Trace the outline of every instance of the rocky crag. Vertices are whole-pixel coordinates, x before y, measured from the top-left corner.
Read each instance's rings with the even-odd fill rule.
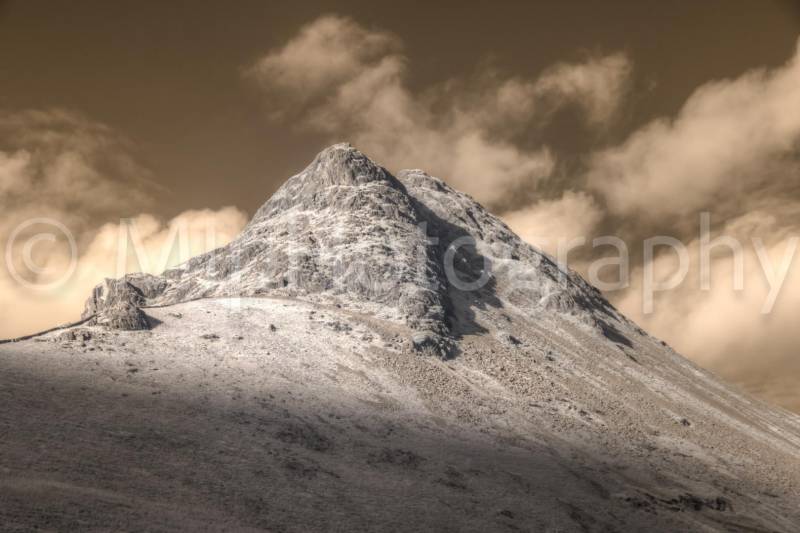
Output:
[[[475,307],[501,309],[502,303],[514,306],[530,315],[558,313],[608,336],[618,333],[622,318],[593,286],[523,241],[473,199],[420,170],[403,170],[396,177],[348,144],[337,144],[322,151],[306,169],[289,179],[257,212],[240,236],[227,245],[193,259],[158,276],[135,274],[100,284],[89,299],[82,317],[113,328],[131,330],[149,328],[143,307],[168,305],[201,298],[269,295],[293,297],[335,305],[407,324],[413,332],[413,343],[418,349],[435,351],[446,358],[454,349],[453,340],[478,327],[471,318]]]

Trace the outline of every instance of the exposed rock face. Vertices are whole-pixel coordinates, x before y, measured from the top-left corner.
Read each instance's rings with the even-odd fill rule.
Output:
[[[471,317],[476,308],[501,307],[504,300],[531,313],[560,313],[601,330],[603,326],[623,320],[596,290],[575,274],[559,268],[549,257],[520,240],[507,226],[466,195],[419,170],[400,171],[397,178],[348,144],[338,144],[323,150],[305,170],[289,179],[255,215],[242,234],[228,245],[194,258],[158,277],[136,274],[99,286],[88,303],[85,314],[98,314],[97,322],[124,328],[144,327],[147,318],[136,313],[142,306],[170,304],[204,297],[282,295],[333,304],[407,324],[426,345],[447,353],[449,340],[473,329]]]
[[[154,276],[138,275],[131,275],[119,280],[106,279],[103,284],[97,286],[88,300],[82,318],[94,317],[89,324],[105,325],[113,329],[126,330],[140,330],[149,329],[149,323],[146,316],[140,307],[146,303],[146,293],[154,296],[158,293],[153,291],[153,287],[160,287],[160,280]]]

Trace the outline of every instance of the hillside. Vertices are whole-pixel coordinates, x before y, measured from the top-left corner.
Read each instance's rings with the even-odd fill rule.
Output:
[[[800,525],[800,417],[749,398],[687,360],[619,314],[593,287],[520,239],[476,202],[420,170],[402,171],[395,177],[349,145],[334,145],[288,182],[260,209],[238,240],[158,276],[133,275],[102,283],[88,299],[83,325],[0,346],[0,519],[4,530],[293,531],[797,531]]]

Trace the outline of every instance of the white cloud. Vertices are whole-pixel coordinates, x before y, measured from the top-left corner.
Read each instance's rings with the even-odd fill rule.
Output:
[[[658,294],[655,301],[655,313],[646,316],[642,311],[642,273],[640,268],[632,272],[632,288],[619,297],[617,304],[625,314],[639,322],[656,335],[669,340],[675,347],[705,365],[718,368],[736,368],[754,370],[774,369],[790,361],[794,353],[793,347],[800,343],[800,332],[795,326],[797,307],[800,303],[800,257],[794,256],[788,274],[771,311],[766,314],[761,314],[770,292],[770,284],[759,260],[753,238],[763,241],[765,250],[775,271],[787,256],[792,237],[800,236],[800,226],[783,224],[780,214],[758,211],[753,211],[730,221],[711,236],[725,235],[734,238],[742,245],[743,271],[743,290],[734,290],[735,264],[733,253],[724,245],[712,253],[710,262],[711,282],[709,290],[700,290],[700,242],[697,238],[687,244],[691,266],[686,280],[676,289]],[[664,279],[678,270],[674,254],[663,254],[655,258],[655,270],[658,279]],[[788,205],[787,209],[796,211],[800,205]]]
[[[401,58],[396,54],[401,48],[401,42],[390,33],[367,30],[348,18],[330,15],[319,18],[312,24],[303,27],[296,36],[282,48],[264,56],[247,70],[246,74],[254,79],[267,91],[274,91],[283,98],[295,102],[305,102],[314,97],[318,97],[330,88],[360,75],[366,70],[373,69],[388,57]]]
[[[774,70],[753,70],[735,79],[710,82],[697,89],[687,101],[676,118],[659,118],[631,135],[625,143],[601,152],[594,157],[589,177],[591,188],[604,195],[613,212],[622,215],[635,215],[654,220],[683,216],[709,206],[716,206],[727,198],[746,199],[748,194],[755,194],[768,182],[796,182],[798,164],[793,160],[800,141],[800,51],[787,64]]]
[[[586,62],[576,64],[560,63],[547,70],[532,86],[535,93],[543,98],[549,96],[573,103],[585,109],[587,119],[590,123],[601,126],[609,122],[617,111],[627,90],[627,83],[633,66],[625,54],[619,53],[609,55],[589,58]]]
[[[548,70],[538,79],[492,79],[474,87],[464,87],[449,80],[415,94],[406,83],[407,59],[396,36],[383,31],[366,29],[347,17],[325,16],[312,22],[281,48],[268,52],[247,71],[266,93],[272,109],[295,109],[293,118],[305,127],[329,135],[332,141],[348,140],[394,171],[407,167],[419,167],[448,180],[451,184],[490,205],[497,206],[520,188],[532,188],[552,174],[556,164],[553,152],[546,147],[522,147],[513,140],[520,125],[532,120],[546,120],[554,110],[564,105],[577,105],[585,109],[588,123],[597,124],[611,119],[625,87],[630,68],[626,57],[620,54],[590,59],[583,63],[558,65]],[[287,117],[279,111],[272,116]]]
[[[574,239],[583,238],[590,242],[593,237],[597,225],[603,217],[603,212],[591,196],[585,193],[566,190],[559,199],[543,200],[523,209],[505,213],[503,218],[512,230],[527,242],[537,246],[552,255],[557,256],[559,243],[566,244]]]
[[[0,338],[8,338],[40,330],[77,319],[94,286],[106,278],[118,278],[126,273],[142,271],[157,274],[190,258],[225,244],[237,236],[248,221],[246,215],[236,208],[227,207],[219,210],[193,210],[184,212],[166,222],[147,214],[141,214],[123,223],[108,223],[93,232],[88,244],[77,259],[77,266],[73,274],[63,283],[42,292],[35,288],[59,279],[66,273],[71,259],[69,246],[43,242],[34,249],[34,260],[46,273],[36,279],[32,286],[21,284],[13,278],[8,268],[0,268],[0,293],[2,300],[0,307]],[[15,247],[14,258],[22,260],[24,241]],[[52,231],[53,227],[40,227],[39,231]]]

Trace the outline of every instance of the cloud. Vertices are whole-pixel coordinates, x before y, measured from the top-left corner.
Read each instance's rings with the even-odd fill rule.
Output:
[[[330,87],[340,85],[370,69],[378,68],[382,61],[402,61],[401,56],[395,54],[402,48],[399,39],[390,33],[367,30],[350,19],[336,16],[323,16],[300,30],[299,34],[281,49],[266,55],[246,70],[246,75],[257,81],[263,89],[281,97],[283,102],[302,103],[323,96]]]
[[[185,212],[166,222],[144,213],[153,207],[159,187],[153,183],[152,173],[136,161],[132,144],[110,128],[78,114],[61,110],[0,113],[0,237],[4,258],[0,272],[0,338],[28,333],[77,318],[93,286],[106,277],[117,277],[127,271],[149,270],[153,272],[225,243],[238,233],[246,222],[244,213],[234,208]],[[139,250],[147,265],[139,265],[133,260],[118,264],[120,221],[122,217],[132,217],[131,226],[138,237]],[[176,248],[162,258],[158,255],[176,238],[185,246]],[[52,289],[40,290],[51,283]],[[204,238],[207,232],[213,239]]]
[[[546,71],[539,79],[510,78],[500,79],[487,73],[471,87],[451,79],[414,93],[406,83],[408,62],[398,38],[388,32],[367,29],[347,17],[324,16],[301,28],[297,35],[280,48],[267,53],[245,71],[265,92],[272,117],[295,121],[303,127],[327,135],[331,141],[349,140],[394,171],[410,166],[423,168],[491,206],[500,206],[519,189],[532,189],[553,174],[557,161],[552,151],[546,146],[525,147],[514,141],[520,126],[532,121],[545,121],[561,106],[574,105],[586,110],[587,123],[597,125],[614,117],[630,71],[628,59],[621,54],[591,59],[579,64],[559,64]]]
[[[800,335],[793,325],[800,300],[800,275],[795,257],[771,313],[761,314],[771,290],[755,246],[759,241],[774,265],[779,264],[795,237],[800,236],[800,181],[800,46],[789,61],[777,68],[752,70],[732,79],[711,81],[697,88],[674,117],[660,117],[634,132],[621,144],[597,152],[589,158],[588,188],[606,201],[607,219],[627,233],[629,246],[640,246],[648,227],[671,228],[672,235],[686,243],[691,261],[688,277],[679,287],[656,296],[654,314],[642,314],[642,264],[632,272],[633,285],[624,293],[611,295],[624,312],[698,362],[741,382],[751,382],[764,396],[800,410],[800,398],[796,392],[797,381],[783,380],[786,375],[800,376],[800,361],[794,356]],[[743,290],[734,290],[736,266],[729,250],[711,257],[712,286],[708,291],[701,288],[698,230],[701,211],[712,215],[716,234],[733,238],[742,244]],[[653,261],[655,272],[675,273],[675,254],[664,249]]]
[[[708,207],[720,208],[731,197],[737,202],[749,195],[762,196],[765,184],[784,182],[786,188],[797,186],[797,150],[800,139],[800,50],[782,67],[771,70],[761,69],[750,71],[735,79],[710,82],[700,87],[692,94],[676,117],[657,119],[634,133],[621,145],[602,151],[594,156],[589,175],[590,186],[605,196],[610,209],[616,214],[661,220],[683,216]]]
[[[86,227],[98,218],[116,217],[142,209],[150,202],[152,193],[158,190],[149,171],[137,163],[131,154],[131,144],[106,126],[74,113],[61,110],[39,111],[0,112],[0,208],[4,214],[0,223],[0,235],[5,235],[22,220],[35,216],[56,218],[76,230]]]
[[[686,354],[705,367],[714,369],[730,379],[754,384],[763,396],[796,409],[800,409],[796,378],[800,373],[800,361],[796,354],[796,347],[800,342],[800,330],[795,327],[797,310],[800,300],[800,260],[791,240],[800,236],[800,225],[783,223],[787,216],[795,218],[800,204],[793,202],[771,211],[752,211],[730,220],[712,235],[712,239],[722,235],[732,238],[741,244],[742,278],[741,290],[735,290],[737,265],[732,250],[722,245],[710,255],[710,288],[702,289],[700,268],[701,246],[699,238],[687,243],[691,267],[685,280],[676,288],[656,295],[654,314],[644,314],[642,305],[642,267],[634,270],[630,289],[616,296],[616,304],[620,310],[658,337],[665,339],[680,352]],[[788,271],[772,308],[767,314],[763,313],[771,288],[756,247],[761,242],[771,271],[778,273],[782,264],[789,264]],[[678,270],[674,252],[657,256],[653,262],[657,279],[665,279]],[[788,382],[783,377],[794,375],[796,380]]]
[[[192,210],[184,212],[166,222],[146,213],[119,223],[108,223],[93,232],[88,244],[76,259],[75,269],[63,283],[59,283],[51,289],[38,290],[43,286],[61,279],[68,272],[71,258],[69,246],[43,242],[35,248],[34,264],[43,272],[33,280],[23,279],[23,283],[13,277],[8,267],[0,269],[0,293],[2,297],[0,308],[0,338],[8,338],[40,330],[77,319],[94,286],[106,278],[117,278],[129,272],[146,272],[157,274],[190,258],[225,244],[237,236],[248,220],[246,215],[236,208],[228,207],[217,210]],[[13,257],[22,260],[24,243],[20,243]],[[38,231],[45,232],[54,231],[52,227],[42,226]]]
[[[503,219],[515,233],[528,242],[557,257],[559,243],[568,243],[574,239],[583,238],[590,240],[604,214],[602,210],[588,193],[565,190],[560,198],[552,200],[541,200],[526,208],[505,213]]]
[[[586,62],[576,64],[560,63],[547,70],[532,86],[535,96],[555,98],[563,102],[570,102],[584,108],[587,121],[592,124],[602,126],[610,121],[616,113],[626,93],[632,66],[626,54],[618,52],[610,55],[589,58]]]

